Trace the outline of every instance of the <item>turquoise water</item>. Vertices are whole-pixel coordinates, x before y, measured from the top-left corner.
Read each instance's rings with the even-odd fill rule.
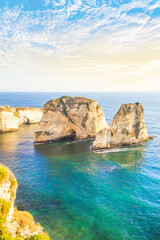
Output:
[[[145,94],[140,93],[136,94],[130,93],[126,94],[118,93],[86,93],[72,94],[69,95],[84,95],[97,100],[103,106],[108,124],[122,103],[126,103],[139,101],[143,104],[145,111],[145,116],[147,127],[149,133],[155,135],[155,139],[147,143],[133,147],[125,147],[112,150],[96,152],[90,151],[91,140],[78,142],[68,141],[56,143],[38,145],[34,145],[32,139],[32,134],[38,125],[22,126],[19,132],[0,134],[0,161],[11,168],[15,175],[19,183],[16,204],[19,209],[28,210],[33,214],[36,220],[41,223],[52,239],[61,240],[80,240],[145,239],[160,239],[160,137],[160,94],[147,93]],[[0,93],[0,105],[25,106],[31,106],[42,107],[47,100],[67,94],[61,93]]]

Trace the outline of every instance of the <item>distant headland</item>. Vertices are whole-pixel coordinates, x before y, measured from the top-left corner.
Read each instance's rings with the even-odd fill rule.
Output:
[[[18,130],[22,124],[28,124],[41,122],[40,121],[43,115],[43,111],[41,108],[27,107],[19,107],[15,108],[8,106],[0,106],[0,133],[10,132]]]

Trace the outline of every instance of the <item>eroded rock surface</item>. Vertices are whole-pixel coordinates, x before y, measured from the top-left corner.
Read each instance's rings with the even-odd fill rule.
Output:
[[[110,130],[104,130],[98,133],[95,140],[93,144],[93,149],[108,148],[116,146],[127,145],[139,143],[147,140],[152,137],[148,135],[144,119],[144,110],[142,104],[138,103],[134,103],[136,104],[122,104],[119,110],[113,118],[113,119],[110,126]]]
[[[16,209],[14,205],[15,203],[16,193],[18,184],[12,172],[6,167],[0,164],[0,239],[15,240],[35,240],[33,239],[49,240],[49,237],[43,231],[43,229],[40,224],[35,223],[33,216],[29,213],[25,211],[20,211]]]
[[[106,128],[108,129],[104,129],[98,133],[94,142],[93,143],[92,147],[94,150],[99,149],[110,148],[111,144],[111,133],[110,128]]]
[[[15,108],[8,106],[0,106],[0,131],[1,133],[8,132],[17,131],[22,124],[27,124],[40,122],[41,119],[43,114],[43,110],[39,108],[35,108],[23,107]]]
[[[104,129],[109,127],[105,120],[105,116],[103,111],[96,101],[82,97],[74,97],[76,98],[68,97],[63,97],[59,99],[52,99],[44,105],[44,113],[39,125],[39,129],[34,133],[34,142],[42,142],[55,141],[57,140],[75,136],[77,139],[84,138],[91,138],[96,136],[98,132]]]
[[[145,123],[144,118],[144,110],[142,104],[138,103],[134,103],[136,104],[122,104],[120,108],[116,115],[114,116],[112,121],[110,127],[112,134],[111,141],[111,145],[116,145],[129,144],[136,143],[144,141],[148,139],[148,134]]]

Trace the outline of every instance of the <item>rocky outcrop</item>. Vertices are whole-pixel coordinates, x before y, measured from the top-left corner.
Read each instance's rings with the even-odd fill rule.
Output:
[[[112,134],[111,143],[111,145],[115,145],[130,144],[136,143],[144,141],[148,139],[148,135],[144,119],[144,110],[142,104],[138,103],[134,103],[136,104],[123,104],[120,108],[116,115],[114,117],[112,121],[110,126]]]
[[[0,131],[1,133],[14,131],[19,129],[19,127],[23,124],[27,124],[40,122],[41,119],[43,114],[43,110],[39,108],[31,108],[27,107],[25,108],[19,107],[21,108],[15,108],[8,106],[0,106]]]
[[[110,128],[105,129],[107,128],[104,129],[98,133],[94,142],[93,143],[92,147],[93,149],[110,148],[111,146],[111,133]]]
[[[76,98],[68,97],[62,97],[59,99],[52,99],[44,105],[44,113],[39,125],[39,129],[34,133],[34,142],[38,143],[43,142],[54,141],[62,139],[71,137],[75,137],[78,139],[92,138],[96,136],[98,132],[104,129],[109,127],[105,120],[104,112],[103,111],[96,101],[82,97],[74,97]]]
[[[144,110],[142,104],[138,103],[134,103],[136,104],[122,104],[120,108],[116,115],[114,116],[110,126],[110,130],[104,130],[98,133],[95,140],[93,144],[93,149],[108,148],[117,146],[126,145],[136,144],[141,142],[146,141],[152,137],[148,135],[144,119]]]
[[[2,165],[0,165],[0,239],[15,240],[39,240],[37,239],[45,240],[49,240],[49,237],[43,231],[43,229],[40,224],[35,223],[32,215],[29,213],[25,211],[20,211],[16,209],[14,205],[16,195],[17,185],[18,187],[17,182],[12,172],[6,167]]]

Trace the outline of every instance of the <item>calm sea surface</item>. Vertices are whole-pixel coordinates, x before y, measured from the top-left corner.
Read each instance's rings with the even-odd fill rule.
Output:
[[[138,146],[98,152],[90,151],[91,141],[84,141],[74,142],[68,141],[56,143],[37,145],[33,145],[32,135],[38,125],[22,126],[19,132],[0,134],[0,162],[10,167],[19,182],[16,203],[19,209],[30,211],[34,216],[36,221],[40,222],[53,240],[114,240],[118,239],[155,240],[160,239],[160,93],[86,93],[66,93],[73,96],[85,96],[97,100],[104,110],[107,122],[110,123],[112,118],[119,108],[122,103],[140,102],[144,105],[146,123],[149,134],[155,135],[155,139],[143,145]],[[64,93],[0,93],[0,105],[39,107],[43,107],[46,101],[66,94]]]

